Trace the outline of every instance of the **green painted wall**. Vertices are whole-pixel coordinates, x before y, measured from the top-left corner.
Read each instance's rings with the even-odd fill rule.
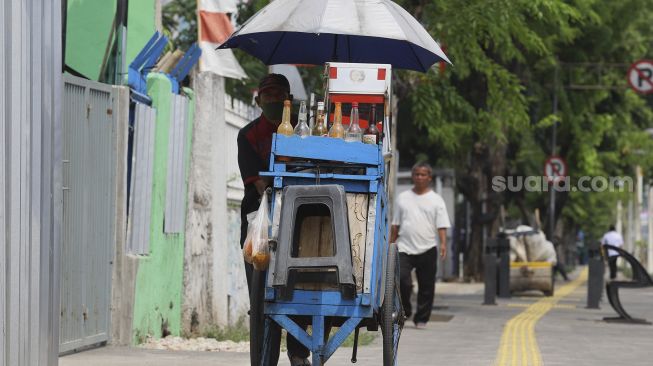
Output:
[[[107,46],[110,37],[117,6],[117,0],[68,0],[66,40],[66,64],[83,75],[93,80],[98,80]],[[127,37],[125,70],[155,32],[156,6],[156,0],[131,0],[128,4]]]
[[[128,19],[127,26],[128,30],[127,35],[126,60],[127,66],[130,64],[152,36],[156,30],[155,22],[156,0],[131,0],[128,4]]]
[[[69,66],[92,80],[98,80],[116,11],[117,4],[116,0],[68,0],[67,7],[67,22],[65,60]]]
[[[147,80],[148,94],[153,100],[152,104],[156,110],[155,152],[153,176],[150,239],[150,255],[140,259],[136,281],[133,326],[133,343],[140,343],[148,334],[158,338],[162,335],[164,324],[172,335],[180,335],[185,233],[175,234],[164,234],[164,222],[166,187],[169,125],[170,127],[171,83],[163,74],[150,73]],[[186,167],[190,166],[190,152],[192,136],[192,124],[194,112],[194,95],[190,89],[183,89],[190,98],[187,132]],[[188,177],[188,168],[185,175]]]

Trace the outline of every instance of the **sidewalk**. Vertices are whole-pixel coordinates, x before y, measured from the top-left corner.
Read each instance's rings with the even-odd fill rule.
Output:
[[[611,366],[618,365],[641,366],[653,364],[653,326],[603,323],[602,318],[616,315],[605,299],[599,310],[585,310],[586,284],[581,281],[567,283],[558,281],[554,298],[546,298],[535,292],[505,300],[499,298],[497,306],[483,306],[483,284],[438,283],[436,287],[436,302],[432,320],[425,329],[415,329],[409,320],[402,334],[399,353],[399,365],[491,366],[498,363],[502,365],[591,366]],[[247,353],[213,353],[179,352],[106,347],[60,358],[60,366],[215,366],[219,365],[240,366],[250,365]],[[653,320],[653,290],[623,290],[622,301],[627,311],[635,316]],[[382,364],[381,332],[371,345],[359,348],[357,365],[378,366]],[[351,348],[340,348],[327,364],[332,365],[350,364]],[[287,365],[286,358],[281,358],[280,365]]]

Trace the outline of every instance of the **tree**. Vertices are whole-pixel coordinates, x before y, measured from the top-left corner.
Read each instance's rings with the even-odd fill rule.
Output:
[[[467,250],[465,273],[471,276],[478,275],[482,266],[482,227],[486,224],[490,236],[498,230],[497,214],[500,206],[513,202],[521,206],[524,213],[538,207],[546,214],[547,194],[492,192],[490,181],[493,176],[518,175],[540,175],[545,156],[551,153],[549,138],[551,125],[558,120],[558,153],[567,158],[573,175],[628,173],[634,158],[650,166],[650,140],[641,129],[652,124],[650,108],[642,99],[623,89],[578,92],[566,88],[573,77],[587,78],[591,76],[561,74],[559,85],[552,84],[555,69],[564,70],[567,62],[615,63],[632,61],[651,45],[650,14],[641,0],[623,3],[584,1],[565,2],[552,0],[528,1],[412,1],[399,2],[426,25],[431,34],[443,41],[454,64],[442,75],[432,71],[424,75],[403,72],[397,81],[403,113],[400,117],[400,150],[412,160],[421,153],[436,163],[454,165],[458,172],[458,188],[472,205],[472,245]],[[610,216],[602,206],[606,199],[614,200],[615,195],[572,192],[558,195],[557,213],[574,229],[580,224],[586,224],[600,210],[603,217]],[[601,84],[623,79],[617,70],[609,70],[601,76]],[[558,95],[560,109],[556,117],[551,114],[554,87]],[[634,156],[631,151],[639,151],[640,155]],[[410,146],[401,142],[412,141]]]
[[[171,41],[173,49],[187,50],[193,43],[197,42],[198,33],[197,18],[197,4],[195,0],[173,0],[162,7],[162,24],[165,32],[169,37]]]

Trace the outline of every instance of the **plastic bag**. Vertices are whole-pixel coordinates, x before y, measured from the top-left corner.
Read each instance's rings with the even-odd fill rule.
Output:
[[[245,242],[243,246],[243,255],[244,259],[247,263],[251,264],[253,263],[252,248],[252,244],[251,235],[252,231],[250,230],[252,227],[257,214],[257,210],[246,215],[246,217],[248,224],[248,231]]]
[[[245,260],[251,259],[251,262],[256,270],[262,271],[267,269],[270,261],[270,255],[268,243],[269,217],[269,212],[267,198],[267,193],[264,193],[261,199],[261,203],[254,219],[250,226],[249,226],[247,238],[244,247],[244,254]]]

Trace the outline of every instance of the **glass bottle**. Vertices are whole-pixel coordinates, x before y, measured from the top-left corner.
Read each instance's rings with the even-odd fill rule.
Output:
[[[363,132],[359,125],[359,116],[358,103],[353,101],[350,117],[350,122],[349,127],[345,133],[345,138],[344,138],[346,142],[362,142],[362,136]]]
[[[290,122],[291,116],[291,100],[285,100],[284,103],[282,118],[282,121],[277,130],[277,134],[288,136],[292,136],[294,131],[292,126]]]
[[[328,132],[325,123],[324,102],[318,102],[317,110],[317,114],[314,127],[312,133],[313,136],[327,136]]]
[[[328,137],[343,139],[345,134],[344,128],[342,124],[342,106],[341,102],[336,102],[335,104],[334,121],[332,126],[328,133]]]
[[[376,105],[372,104],[368,120],[368,128],[364,131],[362,139],[363,143],[370,144],[378,144],[380,140],[380,133],[376,125]]]
[[[303,137],[309,136],[311,131],[307,123],[307,110],[305,101],[301,101],[299,113],[298,118],[298,123],[294,130],[294,134]]]

